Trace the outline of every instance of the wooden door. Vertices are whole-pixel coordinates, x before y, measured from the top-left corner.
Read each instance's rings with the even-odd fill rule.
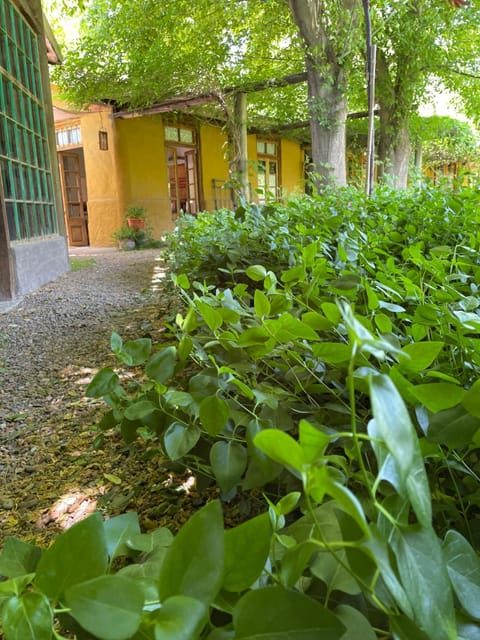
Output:
[[[85,246],[89,244],[88,238],[87,215],[84,196],[82,192],[82,185],[80,163],[80,158],[78,154],[60,153],[60,168],[63,198],[67,230],[70,246]]]
[[[170,207],[172,215],[178,214],[182,211],[187,213],[194,214],[198,213],[199,208],[198,203],[198,190],[196,160],[196,154],[194,149],[185,149],[185,147],[175,146],[168,146],[167,151],[168,180]]]
[[[185,156],[187,191],[187,213],[194,214],[198,213],[198,193],[196,171],[196,163],[195,150],[190,150],[185,152]]]

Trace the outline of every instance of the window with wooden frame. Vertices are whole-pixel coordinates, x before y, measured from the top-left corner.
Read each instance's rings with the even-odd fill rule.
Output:
[[[81,132],[80,125],[72,125],[67,127],[63,127],[56,130],[55,134],[56,138],[56,143],[57,147],[63,148],[72,147],[76,147],[81,146],[82,142]]]
[[[257,189],[259,202],[264,203],[278,198],[280,185],[279,186],[278,157],[278,142],[270,140],[257,140]]]
[[[183,212],[193,214],[199,213],[199,200],[197,154],[195,130],[187,126],[166,124],[164,130],[166,149],[166,154],[170,211],[173,217]]]
[[[11,1],[0,0],[0,162],[9,232],[12,241],[52,234],[58,232],[45,117],[37,36]]]

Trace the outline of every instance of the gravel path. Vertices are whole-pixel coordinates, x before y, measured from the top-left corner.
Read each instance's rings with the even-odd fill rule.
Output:
[[[98,452],[87,451],[93,439],[90,424],[94,423],[95,407],[83,397],[85,387],[98,367],[113,363],[109,347],[110,334],[114,329],[124,337],[136,337],[148,333],[153,321],[159,314],[159,288],[164,271],[159,249],[136,252],[100,251],[92,250],[80,253],[84,259],[91,258],[96,262],[86,268],[69,272],[39,290],[24,297],[18,306],[0,315],[0,527],[4,533],[23,534],[33,538],[39,514],[45,513],[54,498],[74,480],[80,467],[96,466],[95,474],[88,477],[88,483],[100,490],[99,481],[111,467],[105,456],[99,463]],[[85,443],[83,449],[78,443],[79,439]]]

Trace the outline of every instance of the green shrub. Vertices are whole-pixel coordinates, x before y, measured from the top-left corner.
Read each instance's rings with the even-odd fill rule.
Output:
[[[219,503],[213,502],[193,516],[172,542],[164,531],[141,537],[133,513],[104,523],[96,516],[61,536],[36,564],[39,552],[11,541],[0,558],[0,573],[6,577],[2,615],[6,639],[13,638],[15,625],[39,625],[38,637],[65,608],[67,629],[80,624],[91,636],[77,630],[78,638],[204,638],[222,640],[229,638],[297,638],[433,640],[475,640],[480,633],[479,484],[480,408],[480,328],[479,193],[473,190],[453,192],[424,190],[415,193],[378,191],[371,200],[347,190],[317,198],[303,198],[264,208],[184,220],[172,239],[173,281],[185,303],[168,327],[169,341],[155,346],[148,337],[126,342],[116,333],[110,342],[120,366],[99,371],[88,387],[90,397],[104,398],[109,408],[99,426],[98,443],[109,429],[119,429],[127,443],[139,438],[162,449],[167,457],[217,481],[225,501],[241,490],[264,487],[267,512],[224,533]],[[92,551],[93,570],[68,555],[79,537]],[[128,557],[127,567],[113,571],[111,548]],[[118,587],[119,594],[132,590],[131,603],[111,606]]]

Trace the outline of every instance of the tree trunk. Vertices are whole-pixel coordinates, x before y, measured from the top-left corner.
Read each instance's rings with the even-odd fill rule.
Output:
[[[340,186],[346,186],[346,130],[347,102],[343,90],[342,72],[330,65],[330,71],[327,76],[318,70],[320,66],[315,60],[307,58],[308,97],[309,101],[309,119],[312,147],[313,181],[319,189],[329,184]]]
[[[387,183],[394,188],[406,188],[408,180],[411,145],[408,127],[409,109],[411,105],[407,101],[405,90],[406,86],[403,82],[393,81],[383,52],[379,52],[377,57],[376,98],[380,108],[379,113],[378,157],[378,180]]]
[[[395,109],[384,108],[380,101],[380,124],[378,154],[379,165],[378,176],[380,181],[386,182],[394,188],[402,189],[407,187],[409,172],[409,166],[411,151],[411,145],[408,127],[408,122],[406,118],[400,117],[395,113]]]
[[[248,202],[249,198],[248,164],[247,151],[247,94],[243,92],[234,95],[234,128],[236,132],[234,140],[235,146],[236,170],[238,187],[237,190],[238,196],[241,201]]]
[[[288,0],[294,21],[297,25],[305,46],[309,105],[309,117],[312,146],[313,181],[319,189],[328,184],[346,186],[346,155],[345,150],[347,105],[345,91],[345,72],[338,62],[339,56],[334,44],[336,33],[327,33],[326,28],[322,22],[322,13],[323,7],[318,0]]]

